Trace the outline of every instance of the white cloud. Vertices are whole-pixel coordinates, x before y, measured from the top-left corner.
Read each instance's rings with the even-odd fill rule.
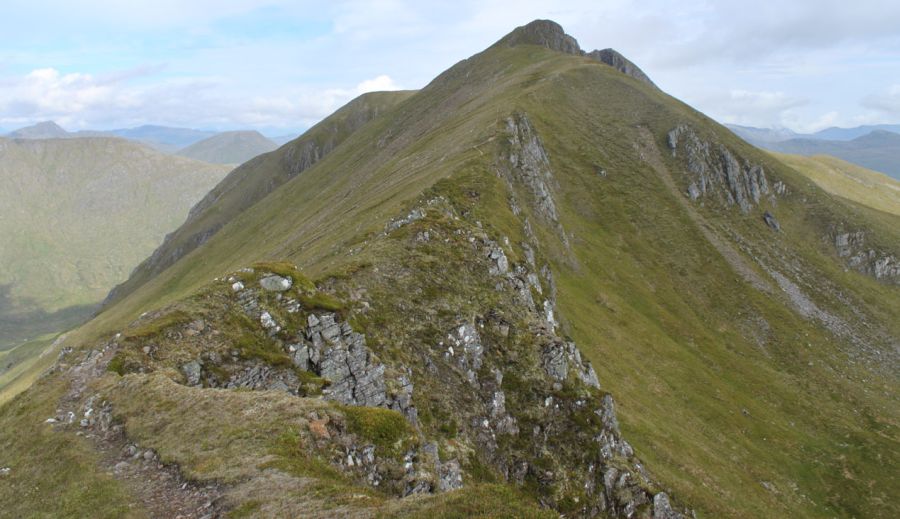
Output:
[[[372,79],[362,81],[357,86],[355,90],[357,95],[369,92],[380,91],[388,91],[399,90],[402,88],[394,82],[392,78],[387,75],[380,75]]]
[[[862,106],[881,113],[888,116],[896,118],[900,118],[900,84],[893,84],[883,92],[875,94],[871,94],[863,98],[861,102]]]
[[[704,106],[709,115],[722,122],[750,126],[771,126],[774,120],[776,126],[784,126],[790,121],[793,110],[806,104],[807,100],[803,98],[790,95],[780,91],[753,91],[738,89],[734,89],[727,92],[720,92],[712,91],[698,97],[696,101],[699,105]]]
[[[346,100],[363,91],[422,86],[452,64],[484,49],[516,26],[540,17],[558,20],[586,49],[614,47],[638,64],[666,91],[721,120],[761,126],[789,125],[798,130],[833,118],[834,125],[898,117],[897,96],[887,85],[898,84],[900,65],[900,2],[888,0],[805,0],[770,2],[684,0],[676,5],[662,0],[572,0],[556,3],[543,0],[459,0],[449,3],[402,0],[348,0],[326,3],[298,0],[155,0],[122,2],[117,0],[37,0],[18,5],[0,17],[0,32],[7,38],[0,65],[0,124],[8,127],[50,118],[73,125],[118,126],[139,122],[224,127],[267,123],[299,129],[323,117]],[[35,85],[26,87],[25,75],[52,66],[57,77],[33,77]],[[111,67],[126,69],[122,74],[100,75]],[[146,70],[137,65],[160,64]]]
[[[179,78],[162,80],[146,84],[131,84],[135,74],[124,72],[100,78],[84,73],[64,73],[52,68],[34,69],[22,77],[0,80],[0,124],[7,126],[23,125],[42,120],[54,120],[68,129],[95,128],[152,123],[206,128],[267,127],[297,128],[311,125],[362,93],[383,90],[396,90],[401,87],[389,76],[384,74],[359,82],[355,87],[320,89],[302,88],[279,91],[272,95],[243,97],[239,92],[228,92],[227,81],[214,78]]]

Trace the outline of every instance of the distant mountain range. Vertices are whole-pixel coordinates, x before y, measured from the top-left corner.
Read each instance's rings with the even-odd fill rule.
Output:
[[[148,125],[132,128],[117,129],[106,131],[85,130],[70,132],[61,127],[53,121],[45,121],[10,132],[7,137],[11,139],[50,139],[92,137],[119,137],[142,143],[158,150],[170,153],[207,138],[214,136],[217,132],[198,130],[194,129]]]
[[[195,158],[213,163],[230,164],[240,164],[259,154],[270,151],[297,137],[293,134],[282,135],[270,139],[255,131],[234,131],[222,132],[155,125],[144,125],[139,127],[115,129],[106,131],[84,130],[71,132],[66,130],[53,121],[45,121],[19,129],[5,135],[11,139],[56,139],[90,137],[119,137],[140,143],[163,152]],[[214,139],[196,148],[191,147],[209,139]]]
[[[849,128],[831,127],[810,134],[798,133],[786,128],[762,128],[730,124],[724,125],[746,140],[753,140],[763,142],[780,142],[792,139],[808,139],[842,141],[852,140],[875,131],[887,131],[900,134],[900,124],[889,124],[865,125]]]
[[[799,134],[786,129],[768,129],[731,125],[727,125],[732,131],[752,144],[773,151],[809,156],[818,155],[830,155],[844,160],[888,175],[896,179],[900,179],[900,125],[869,125],[852,128],[830,128],[811,134]]]

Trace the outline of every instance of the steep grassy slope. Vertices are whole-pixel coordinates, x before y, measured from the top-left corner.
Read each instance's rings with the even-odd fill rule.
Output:
[[[792,167],[814,181],[819,187],[832,194],[878,210],[900,216],[900,182],[878,173],[827,155],[818,155],[810,157],[795,155],[773,153],[780,161]]]
[[[721,126],[652,87],[586,57],[549,50],[545,40],[519,39],[465,60],[354,131],[322,159],[269,190],[223,191],[200,208],[217,226],[189,221],[176,237],[215,227],[219,232],[144,275],[91,322],[70,334],[64,366],[0,411],[11,427],[0,430],[0,453],[20,451],[13,414],[30,424],[42,416],[24,411],[62,377],[77,378],[84,366],[112,366],[89,390],[70,396],[79,406],[95,392],[111,402],[111,412],[130,440],[153,449],[200,484],[215,479],[232,485],[222,502],[247,515],[263,515],[299,499],[306,515],[391,513],[460,516],[475,499],[522,503],[524,510],[494,509],[497,515],[529,516],[534,501],[574,514],[628,515],[626,503],[637,503],[636,515],[652,512],[635,487],[617,486],[626,472],[648,492],[666,491],[701,517],[895,517],[899,511],[892,497],[898,454],[897,361],[900,301],[892,270],[877,279],[835,247],[844,234],[861,232],[879,260],[900,255],[898,217],[828,194],[791,167],[743,142]],[[400,414],[369,407],[342,408],[322,416],[321,379],[290,367],[308,315],[328,311],[366,334],[371,358],[411,378],[420,442],[434,441],[441,460],[462,459],[463,490],[399,501],[352,476],[346,462],[329,460],[320,423],[350,423],[355,448],[366,440],[393,454],[408,438]],[[545,336],[559,334],[551,344],[575,342],[599,374],[600,391],[569,376],[550,384]],[[278,392],[216,389],[256,361],[286,376],[305,377],[301,397]],[[609,392],[616,400],[621,431],[651,477],[649,487],[629,455],[581,465],[608,437],[611,413],[592,410]],[[444,343],[460,323],[470,323],[483,337],[485,365],[469,374],[454,367],[457,354]],[[28,459],[17,454],[0,461],[12,466],[15,485],[0,488],[0,499],[10,499],[40,475],[16,473]],[[294,280],[289,292],[250,297],[269,271]],[[282,474],[317,481],[314,487],[275,484]],[[273,446],[278,424],[296,424],[294,435]],[[63,474],[57,484],[66,489],[79,485],[78,476]],[[50,506],[26,495],[19,510]],[[270,461],[254,468],[242,456]],[[265,307],[280,331],[256,310]],[[346,497],[359,494],[351,511]]]
[[[120,139],[92,138],[86,139],[0,141],[0,205],[3,209],[0,225],[0,338],[0,349],[8,348],[23,339],[70,327],[83,318],[115,283],[125,278],[131,269],[157,245],[165,233],[181,223],[189,207],[226,174],[227,168],[169,156]]]
[[[253,159],[233,171],[198,203],[191,209],[187,222],[175,232],[148,258],[137,267],[128,280],[109,294],[106,303],[113,303],[128,294],[209,239],[225,224],[290,179],[316,163],[366,123],[411,95],[411,92],[398,91],[365,94],[352,101],[296,139],[273,152]]]
[[[256,131],[231,131],[220,133],[179,150],[176,154],[180,156],[211,163],[226,164],[240,164],[258,155],[272,151],[279,146]]]

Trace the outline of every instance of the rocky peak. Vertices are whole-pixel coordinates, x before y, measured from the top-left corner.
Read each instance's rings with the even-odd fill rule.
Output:
[[[609,48],[601,50],[596,50],[586,53],[581,49],[576,39],[566,33],[562,26],[552,20],[535,20],[523,26],[518,27],[496,43],[495,46],[539,45],[549,49],[569,54],[586,56],[610,66],[627,75],[652,86],[657,87],[644,72],[636,65],[614,49]]]
[[[586,55],[595,60],[608,65],[625,74],[654,87],[657,87],[644,72],[639,67],[611,47],[606,49],[592,51]]]
[[[583,52],[575,38],[565,33],[564,29],[557,23],[550,20],[535,20],[523,26],[518,27],[496,43],[495,46],[539,45],[554,50],[570,54],[581,55]]]

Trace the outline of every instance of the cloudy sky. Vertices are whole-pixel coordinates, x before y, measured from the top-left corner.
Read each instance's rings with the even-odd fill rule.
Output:
[[[33,0],[5,3],[0,23],[0,129],[8,130],[50,118],[68,129],[109,129],[150,123],[211,129],[257,128],[271,135],[299,133],[359,93],[372,90],[419,88],[450,65],[483,49],[514,28],[536,18],[555,19],[587,49],[614,47],[642,67],[661,88],[723,122],[806,131],[879,122],[900,123],[900,1],[760,0],[680,0],[593,0],[562,2],[523,0],[456,0],[449,2],[390,0],[314,2],[277,0]]]

